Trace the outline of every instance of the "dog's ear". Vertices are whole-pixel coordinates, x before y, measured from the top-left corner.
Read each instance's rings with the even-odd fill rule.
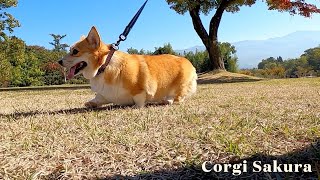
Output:
[[[90,45],[93,49],[98,49],[100,46],[101,40],[98,32],[94,26],[93,26],[90,31],[87,37],[87,39]]]
[[[80,37],[80,41],[84,40],[86,38],[85,35],[83,35]]]

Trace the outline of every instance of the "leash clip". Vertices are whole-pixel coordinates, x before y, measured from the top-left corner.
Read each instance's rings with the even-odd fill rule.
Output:
[[[117,51],[118,49],[119,51],[119,43],[113,43],[112,46],[113,49]]]
[[[119,39],[121,41],[125,41],[127,37],[123,34],[120,34]]]

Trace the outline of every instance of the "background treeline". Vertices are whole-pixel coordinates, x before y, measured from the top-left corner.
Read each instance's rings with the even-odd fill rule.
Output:
[[[66,35],[49,34],[53,37],[53,41],[48,43],[52,44],[54,49],[50,50],[40,46],[28,46],[23,40],[13,36],[5,36],[0,39],[0,87],[16,87],[31,86],[54,85],[58,85],[66,83],[73,84],[79,84],[88,83],[88,80],[84,79],[83,76],[77,76],[73,79],[68,81],[65,80],[65,70],[56,62],[67,53],[66,49],[69,45],[61,43],[61,42]],[[137,50],[132,48],[128,48],[127,52],[133,54],[150,54],[154,55],[163,54],[171,54],[183,56],[189,59],[196,68],[198,72],[204,72],[209,70],[207,65],[209,61],[209,57],[207,52],[186,52],[182,54],[177,54],[173,49],[169,42],[162,47],[156,47],[154,51]],[[223,56],[225,60],[225,65],[227,69],[233,72],[236,72],[238,68],[237,64],[237,60],[235,47],[228,43],[221,43],[220,45]]]
[[[7,8],[16,7],[19,1],[15,0],[11,0],[9,1],[0,1],[0,81],[0,87],[30,86],[53,85],[58,85],[66,83],[88,83],[88,80],[84,79],[83,76],[77,76],[69,81],[66,81],[66,74],[65,69],[60,66],[57,62],[60,58],[67,54],[66,48],[69,46],[61,42],[66,35],[50,34],[54,40],[48,43],[53,46],[52,51],[41,46],[29,46],[20,38],[13,36],[8,36],[8,34],[13,32],[13,29],[20,26],[19,21],[13,17],[10,13],[6,12]],[[185,52],[182,54],[176,54],[171,45],[166,43],[163,47],[156,47],[154,51],[137,50],[132,48],[127,49],[128,53],[141,54],[171,54],[183,56],[189,59],[196,68],[198,72],[204,72],[209,70],[209,57],[207,52]],[[235,73],[238,69],[237,60],[235,47],[228,43],[220,43],[219,45],[226,69]]]
[[[73,79],[69,81],[65,81],[65,69],[55,62],[67,53],[66,49],[69,45],[61,43],[61,42],[65,35],[61,35],[49,34],[53,37],[53,42],[49,42],[54,48],[50,50],[40,46],[28,46],[23,40],[13,36],[10,37],[5,35],[0,38],[0,87],[32,86],[53,85],[58,85],[66,83],[73,84],[79,84],[88,83],[88,80],[84,79],[83,76],[77,76]],[[228,43],[219,43],[221,54],[224,60],[224,64],[227,71],[234,72],[238,72],[249,75],[268,78],[282,78],[314,76],[320,76],[320,46],[306,50],[299,58],[285,60],[281,57],[271,57],[264,59],[259,63],[257,68],[238,71],[238,60],[235,47]],[[205,51],[185,52],[181,54],[177,54],[173,49],[170,43],[168,43],[161,47],[156,47],[153,51],[139,50],[132,48],[130,48],[126,51],[131,54],[143,54],[147,55],[170,54],[184,56],[194,65],[198,73],[206,72],[209,71],[209,54]]]
[[[65,79],[64,70],[60,65],[55,62],[67,53],[66,50],[67,44],[60,44],[60,40],[66,36],[54,35],[52,34],[54,41],[50,44],[54,45],[54,49],[50,50],[40,46],[28,46],[23,40],[18,38],[14,36],[10,37],[5,36],[2,38],[0,38],[0,87],[30,86],[53,85],[57,85],[66,83]],[[88,83],[82,78],[77,76],[77,78],[67,82],[68,83]]]
[[[320,76],[320,46],[318,47],[312,48],[305,51],[299,58],[293,59],[283,60],[281,56],[277,57],[278,58],[271,57],[262,60],[258,65],[258,69],[243,70],[240,72],[248,75],[252,75],[260,77],[271,78],[288,78],[309,77]]]
[[[130,54],[135,54],[152,55],[167,54],[171,54],[181,56],[183,56],[189,60],[193,64],[197,71],[197,73],[200,73],[210,71],[209,61],[209,56],[207,51],[184,52],[180,54],[176,52],[175,52],[170,43],[166,43],[163,47],[156,47],[154,51],[146,51],[143,49],[139,50],[132,48],[130,48],[126,51]],[[221,54],[224,61],[224,64],[227,71],[233,72],[237,72],[238,70],[238,59],[236,55],[236,50],[234,46],[229,43],[225,42],[221,43],[219,43],[220,51]]]

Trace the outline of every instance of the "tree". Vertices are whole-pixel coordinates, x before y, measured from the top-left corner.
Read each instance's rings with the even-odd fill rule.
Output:
[[[304,53],[301,57],[301,58],[305,57],[308,62],[308,64],[314,69],[312,70],[319,71],[320,71],[320,46],[318,47],[309,49],[304,52]]]
[[[139,51],[138,50],[131,47],[132,48],[128,48],[127,51],[129,54],[139,54]]]
[[[250,6],[255,4],[256,0],[166,0],[171,9],[175,10],[178,14],[185,14],[187,11],[190,14],[193,24],[195,30],[205,46],[209,54],[210,62],[210,69],[225,69],[224,65],[223,60],[219,52],[218,39],[218,30],[222,17],[222,16],[225,11],[229,12],[234,13],[239,11],[241,6]],[[310,17],[312,13],[320,13],[320,9],[318,9],[315,5],[305,2],[305,0],[266,0],[267,5],[269,6],[269,10],[277,10],[281,12],[286,11],[293,15],[298,14],[306,17]],[[207,16],[212,9],[216,10],[214,14],[211,19],[209,27],[209,33],[205,28],[200,17],[200,13],[206,14]]]
[[[65,37],[66,37],[66,35],[50,34],[54,39],[53,42],[48,42],[55,47],[54,48],[53,50],[58,52],[65,51],[66,51],[66,48],[69,47],[67,44],[61,44],[61,40]]]
[[[263,59],[258,65],[258,69],[266,69],[268,67],[273,66],[270,64],[276,64],[277,62],[277,61],[274,57],[270,57],[266,59]]]
[[[12,33],[14,28],[20,26],[19,21],[15,19],[12,15],[6,12],[3,11],[6,9],[12,7],[16,7],[18,2],[16,1],[18,0],[1,0],[0,3],[0,37],[5,38],[5,34],[4,31],[8,31],[11,33]]]
[[[176,55],[176,53],[173,49],[170,43],[167,43],[166,45],[165,43],[163,47],[155,47],[155,50],[153,54],[155,55],[164,54],[171,54]]]
[[[45,73],[44,77],[43,78],[43,83],[46,85],[58,85],[62,84],[66,82],[65,77],[64,69],[58,64],[53,62],[46,62],[48,63],[44,64],[42,68]]]
[[[225,69],[230,72],[236,72],[238,71],[238,67],[237,63],[238,59],[236,56],[236,51],[237,53],[235,46],[234,46],[227,42],[222,42],[224,43],[219,43],[219,48],[221,55],[222,58],[224,62]]]
[[[129,54],[136,54],[143,55],[147,55],[154,54],[150,51],[146,51],[143,49],[140,50],[140,51],[136,49],[131,47],[132,48],[128,48],[127,51]]]
[[[280,55],[278,58],[277,56],[277,62],[282,63],[283,63],[283,59]]]
[[[7,38],[1,45],[1,49],[5,52],[3,56],[1,56],[1,61],[0,65],[1,73],[1,86],[22,86],[39,85],[43,85],[42,80],[43,72],[40,67],[40,63],[39,59],[35,55],[35,54],[27,50],[26,45],[24,41],[14,36]],[[8,68],[5,71],[4,68]]]
[[[209,59],[207,51],[196,51],[195,53],[191,51],[189,52],[184,52],[184,57],[188,59],[193,65],[196,69],[197,73],[205,72],[209,71],[208,66]]]
[[[235,57],[231,58],[231,59],[227,61],[228,67],[226,69],[227,71],[236,73],[236,71],[237,73],[239,69],[238,62],[238,58],[236,57]]]
[[[66,54],[66,48],[70,46],[66,44],[61,44],[61,40],[67,36],[65,35],[53,34],[49,34],[53,37],[53,42],[50,42],[48,43],[54,46],[52,55],[57,57],[55,58],[51,58],[55,61],[60,58],[64,55]],[[46,75],[45,79],[52,79],[52,77],[59,77],[59,74],[61,74],[54,71],[49,73],[46,70]],[[66,82],[66,73],[62,67],[61,71],[64,77],[64,82]],[[52,61],[50,59],[49,61],[45,67],[51,66],[50,65]],[[62,83],[58,81],[46,81],[46,83],[50,82],[50,83],[54,82],[58,82],[58,84]]]
[[[5,49],[6,54],[6,58],[7,60],[10,64],[12,68],[11,69],[10,83],[9,86],[23,86],[23,71],[22,64],[26,63],[25,62],[25,52],[24,47],[25,49],[25,42],[20,39],[14,36],[12,37],[10,37],[5,41],[6,45],[6,51]]]
[[[219,47],[222,59],[224,60],[224,63],[227,71],[233,72],[237,72],[238,70],[238,65],[235,46],[234,46],[227,42],[222,42],[224,43],[219,43]],[[209,67],[210,62],[209,55],[207,51],[197,51],[197,50],[194,52],[184,52],[184,57],[188,59],[193,65],[196,69],[198,73],[205,72],[207,72],[211,70]]]
[[[0,87],[6,87],[8,86],[10,82],[11,72],[12,67],[10,63],[8,62],[10,61],[7,61],[5,53],[2,51],[0,51]]]

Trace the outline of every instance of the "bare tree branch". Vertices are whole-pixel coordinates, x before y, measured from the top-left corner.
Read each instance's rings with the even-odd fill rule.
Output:
[[[217,40],[217,36],[218,30],[221,20],[223,13],[228,6],[234,2],[236,1],[234,0],[222,0],[221,3],[217,9],[214,16],[211,18],[209,30],[209,36],[211,41],[215,41]]]
[[[198,6],[193,7],[195,8],[189,10],[190,15],[192,19],[193,25],[195,30],[201,39],[204,44],[207,45],[208,45],[209,41],[209,36],[205,28],[204,27],[200,17],[200,4],[196,5]]]

